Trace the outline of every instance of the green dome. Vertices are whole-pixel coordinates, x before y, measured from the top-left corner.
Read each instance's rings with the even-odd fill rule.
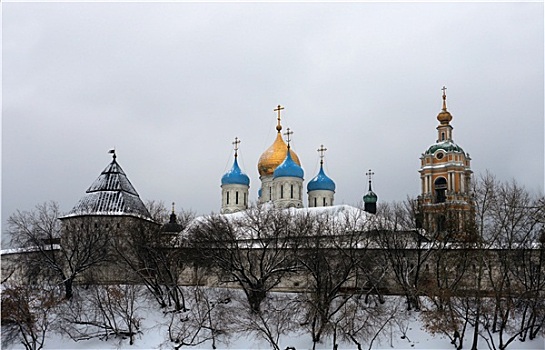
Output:
[[[452,141],[443,141],[445,142],[440,142],[433,145],[429,147],[425,153],[426,154],[433,154],[438,150],[442,150],[446,152],[453,152],[464,153],[463,149]]]
[[[378,197],[373,191],[369,191],[366,195],[364,195],[363,199],[364,203],[376,203],[378,199]]]

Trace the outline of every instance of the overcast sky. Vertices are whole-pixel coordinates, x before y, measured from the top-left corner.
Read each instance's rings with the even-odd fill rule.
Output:
[[[200,214],[220,211],[220,178],[233,164],[232,140],[241,138],[239,163],[251,180],[250,196],[255,202],[260,185],[256,166],[260,155],[275,140],[275,105],[285,106],[282,125],[293,130],[292,145],[305,171],[305,185],[319,170],[319,145],[326,146],[325,171],[337,183],[336,204],[358,205],[367,189],[366,171],[370,168],[375,172],[373,186],[381,202],[397,201],[420,194],[419,157],[436,139],[437,115],[441,108],[441,87],[446,85],[454,141],[470,154],[476,175],[488,170],[504,181],[514,178],[533,192],[544,191],[544,3],[93,3],[4,3],[2,10],[3,77],[2,82],[2,221],[17,209],[28,210],[47,200],[59,201],[62,211],[69,211],[112,159],[107,150],[116,147],[119,162],[143,200],[155,200]]]

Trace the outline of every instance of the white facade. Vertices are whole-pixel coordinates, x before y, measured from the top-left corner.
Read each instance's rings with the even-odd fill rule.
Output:
[[[261,203],[272,202],[274,199],[273,181],[273,177],[272,175],[270,176],[262,176],[260,177],[261,183],[261,195],[258,199],[258,202]]]
[[[303,179],[298,177],[283,176],[274,179],[272,183],[272,187],[273,203],[276,207],[281,208],[290,208],[288,207],[302,208],[303,206],[302,194],[303,188]]]
[[[334,191],[326,190],[314,190],[308,192],[308,207],[317,207],[334,206]]]
[[[240,184],[226,184],[221,186],[222,190],[222,199],[221,212],[222,214],[233,213],[238,211],[248,209],[248,200],[249,186],[244,185]]]

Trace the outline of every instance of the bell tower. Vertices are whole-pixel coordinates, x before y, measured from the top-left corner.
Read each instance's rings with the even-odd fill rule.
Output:
[[[470,193],[472,171],[470,167],[471,158],[462,148],[453,141],[453,128],[450,123],[453,119],[446,106],[446,87],[442,88],[442,108],[437,117],[439,124],[437,128],[437,141],[427,149],[420,157],[421,165],[419,172],[421,181],[421,194],[418,198],[421,226],[431,234],[439,233],[442,238],[457,240],[467,240],[471,235],[471,230],[474,211]]]

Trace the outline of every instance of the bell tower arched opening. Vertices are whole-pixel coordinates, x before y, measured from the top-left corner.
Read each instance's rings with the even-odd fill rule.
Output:
[[[446,202],[447,181],[444,177],[440,177],[435,180],[434,184],[435,194],[435,203],[442,203]]]

